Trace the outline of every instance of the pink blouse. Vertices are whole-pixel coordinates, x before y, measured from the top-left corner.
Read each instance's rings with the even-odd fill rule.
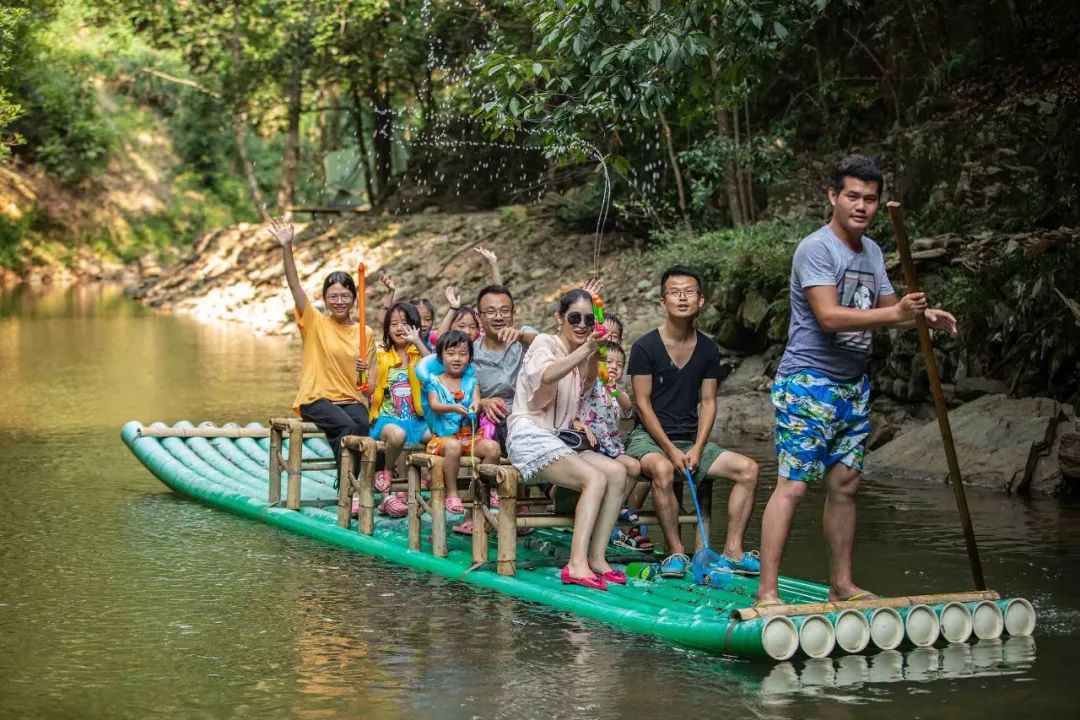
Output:
[[[556,430],[568,428],[579,415],[583,397],[583,380],[587,373],[588,360],[584,361],[555,384],[543,384],[541,380],[544,373],[552,363],[569,355],[569,351],[564,341],[558,335],[540,334],[532,341],[524,358],[517,378],[513,409],[507,424],[526,418],[543,429]]]

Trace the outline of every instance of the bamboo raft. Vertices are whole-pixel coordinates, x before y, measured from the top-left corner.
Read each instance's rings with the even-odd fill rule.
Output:
[[[517,542],[516,575],[495,573],[496,559],[490,555],[488,563],[475,563],[473,539],[444,532],[434,533],[427,517],[421,535],[446,538],[446,556],[433,555],[430,547],[411,550],[408,521],[376,516],[373,527],[362,530],[356,522],[339,523],[339,499],[331,449],[324,439],[295,434],[304,452],[289,454],[289,467],[282,467],[279,454],[290,451],[287,436],[277,448],[268,427],[179,423],[173,427],[128,422],[121,431],[123,441],[148,470],[172,490],[203,503],[254,520],[416,569],[494,589],[515,597],[691,647],[714,652],[761,659],[786,660],[798,654],[813,658],[894,649],[904,644],[920,647],[1010,636],[1030,636],[1035,626],[1035,611],[1023,598],[1003,599],[994,591],[905,596],[853,602],[828,602],[828,586],[794,578],[780,578],[780,592],[785,605],[756,609],[751,607],[758,580],[739,576],[722,590],[696,585],[689,579],[631,580],[626,586],[612,585],[606,593],[562,584],[557,574],[568,553],[570,534],[550,528],[539,528]],[[612,549],[608,559],[615,565],[650,559],[636,552]],[[280,503],[282,483],[289,502]]]

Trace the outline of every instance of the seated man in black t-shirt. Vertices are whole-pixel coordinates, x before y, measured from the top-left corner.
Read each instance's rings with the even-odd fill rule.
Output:
[[[677,519],[679,508],[672,485],[689,469],[696,480],[725,477],[734,483],[728,501],[728,526],[723,555],[729,569],[740,574],[757,575],[761,568],[756,553],[743,553],[742,538],[752,511],[758,475],[758,464],[748,457],[722,449],[708,440],[717,412],[716,401],[719,379],[720,356],[717,344],[695,328],[694,320],[704,304],[700,274],[691,268],[678,266],[666,270],[661,279],[662,305],[668,315],[662,326],[638,339],[632,346],[627,371],[631,379],[639,423],[628,437],[627,454],[640,460],[644,476],[652,482],[654,506],[666,541],[667,557],[660,566],[662,577],[684,577],[689,561],[681,541]]]

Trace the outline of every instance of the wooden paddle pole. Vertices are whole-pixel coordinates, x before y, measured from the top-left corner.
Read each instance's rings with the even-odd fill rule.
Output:
[[[368,357],[368,349],[366,333],[366,283],[365,266],[361,261],[357,268],[357,297],[358,307],[359,341],[358,351],[361,358],[366,361]],[[366,371],[361,371],[358,376],[357,387],[360,392],[367,393],[370,388],[367,382]]]
[[[971,570],[975,586],[979,590],[985,590],[986,586],[956,453],[948,415],[948,410],[942,389],[928,325],[924,315],[920,314],[914,319],[927,372],[954,493],[964,533]],[[908,293],[921,292],[917,277],[903,220],[900,202],[890,201],[887,206],[892,223]]]

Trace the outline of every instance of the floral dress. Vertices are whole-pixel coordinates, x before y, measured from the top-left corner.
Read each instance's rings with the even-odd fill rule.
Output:
[[[587,395],[582,406],[581,420],[593,433],[597,441],[597,451],[611,458],[615,458],[625,453],[625,447],[619,435],[619,421],[621,413],[618,403],[601,380],[597,379],[592,389]]]

